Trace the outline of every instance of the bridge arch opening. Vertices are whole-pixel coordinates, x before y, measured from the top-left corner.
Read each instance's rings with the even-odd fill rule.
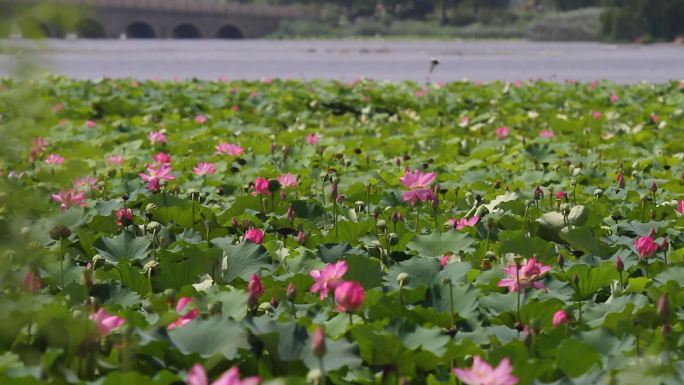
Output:
[[[44,38],[55,37],[55,34],[47,23],[35,18],[24,18],[17,21],[17,26],[23,38]]]
[[[92,19],[82,19],[76,24],[75,31],[79,38],[94,39],[107,37],[104,27],[101,23],[96,20]]]
[[[237,27],[233,25],[226,25],[222,27],[217,31],[216,38],[223,39],[243,39],[244,36],[241,30]]]
[[[200,31],[194,24],[184,23],[186,24],[181,24],[175,27],[172,33],[172,37],[175,39],[197,39],[203,37]]]
[[[156,38],[157,35],[153,27],[149,24],[145,22],[134,22],[129,25],[126,29],[126,35],[128,38],[139,39],[147,39]]]

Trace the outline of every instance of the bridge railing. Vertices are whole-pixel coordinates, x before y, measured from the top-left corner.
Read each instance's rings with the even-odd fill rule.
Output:
[[[319,12],[318,7],[305,5],[292,5],[282,6],[262,4],[240,4],[234,3],[222,4],[209,1],[187,0],[52,0],[54,4],[75,5],[82,5],[94,7],[104,7],[178,11],[219,13],[285,18],[310,19],[317,19]],[[40,0],[0,0],[0,3],[20,3],[35,4]]]

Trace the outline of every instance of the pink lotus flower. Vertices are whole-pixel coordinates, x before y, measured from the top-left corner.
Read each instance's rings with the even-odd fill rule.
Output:
[[[96,122],[92,120],[88,120],[87,122],[86,120],[86,126],[87,128],[91,128],[91,129],[96,127],[97,123]]]
[[[244,149],[241,146],[233,144],[225,143],[220,143],[215,147],[217,155],[218,154],[229,155],[237,157],[242,155],[244,153]]]
[[[22,282],[22,290],[32,293],[37,293],[42,287],[42,281],[39,275],[31,271],[28,271],[25,276]]]
[[[460,230],[466,227],[470,227],[475,226],[478,222],[480,218],[479,216],[474,216],[469,219],[463,218],[457,220],[454,218],[450,219],[449,222],[453,228],[457,229],[455,230]]]
[[[652,113],[650,119],[652,123],[657,124],[659,123],[660,119],[658,115],[654,113]]]
[[[258,299],[264,292],[264,287],[262,282],[260,278],[257,274],[253,274],[250,278],[248,284],[247,290],[249,295],[249,302],[255,304]]]
[[[53,105],[51,109],[52,113],[58,113],[64,109],[64,104],[60,103],[56,103],[58,104]]]
[[[352,312],[358,310],[362,306],[365,296],[364,288],[359,283],[351,281],[344,281],[335,288],[335,302],[337,311],[342,312]]]
[[[404,193],[402,197],[402,201],[409,201],[412,206],[416,200],[425,201],[430,200],[434,200],[435,197],[433,192],[429,187],[436,178],[436,174],[431,172],[429,173],[423,173],[416,169],[413,173],[407,170],[404,176],[400,178],[401,183],[410,190]]]
[[[647,258],[651,257],[657,253],[659,246],[654,240],[652,234],[647,236],[643,236],[639,238],[635,241],[635,247],[638,253],[641,258]]]
[[[74,188],[77,190],[83,190],[90,189],[95,191],[99,190],[99,186],[97,185],[99,181],[97,178],[87,176],[85,177],[78,178],[73,181]]]
[[[306,138],[306,142],[310,145],[315,145],[319,143],[320,139],[318,135],[314,133],[310,133],[312,134],[308,134]]]
[[[125,323],[125,321],[123,318],[113,315],[108,314],[102,307],[96,313],[90,315],[89,319],[95,321],[97,332],[104,336],[109,335],[113,330],[119,327]]]
[[[151,145],[154,145],[158,143],[163,144],[167,142],[167,138],[164,132],[160,130],[161,131],[154,131],[149,133],[147,137]]]
[[[567,194],[565,192],[561,191],[560,191],[556,193],[555,198],[557,200],[563,200],[567,198]]]
[[[569,318],[564,310],[558,310],[554,315],[552,320],[552,324],[554,327],[558,327],[562,324],[566,324],[569,322]]]
[[[518,383],[518,378],[512,375],[512,367],[508,358],[504,358],[495,369],[490,365],[482,360],[479,356],[475,356],[472,369],[453,369],[454,374],[462,381],[466,384],[471,385],[514,385]]]
[[[278,180],[280,184],[283,188],[296,188],[298,183],[297,181],[297,177],[291,173],[287,173],[278,177]]]
[[[54,166],[55,165],[61,165],[64,163],[65,159],[61,156],[57,154],[51,154],[49,155],[48,155],[45,161],[46,164]]]
[[[167,326],[167,330],[172,330],[178,327],[181,327],[189,323],[198,317],[200,314],[199,310],[194,306],[194,299],[189,297],[181,297],[178,301],[176,307],[176,312],[180,315],[176,320]]]
[[[240,110],[240,106],[238,105],[234,105],[231,107],[231,111],[236,112],[238,112]]]
[[[250,227],[245,233],[244,238],[249,241],[256,244],[261,244],[263,241],[264,236],[264,232],[262,230]]]
[[[269,181],[266,179],[262,177],[257,177],[254,183],[254,190],[251,194],[255,196],[259,194],[264,195],[271,195],[271,192],[269,190]]]
[[[600,120],[602,116],[602,113],[599,111],[594,111],[593,114],[593,118],[596,120]]]
[[[525,265],[521,266],[518,272],[515,264],[505,267],[504,270],[508,277],[503,279],[498,284],[499,287],[508,287],[510,292],[516,292],[520,289],[534,288],[539,289],[545,288],[539,278],[553,267],[547,265],[543,265],[535,260],[535,258],[530,258]],[[519,286],[518,283],[518,277],[519,279]]]
[[[610,97],[610,102],[612,103],[616,103],[619,99],[619,97],[615,94],[611,94]]]
[[[130,208],[122,208],[116,211],[117,224],[121,226],[130,226],[133,222],[133,214]]]
[[[153,160],[159,165],[169,165],[172,163],[172,159],[170,155],[164,152],[160,152],[154,155],[153,156]]]
[[[240,380],[239,368],[235,366],[222,374],[220,378],[212,383],[211,385],[258,385],[260,381],[260,378],[256,376],[250,377]],[[201,364],[195,364],[188,373],[187,378],[187,385],[209,385],[209,380],[205,370]]]
[[[509,127],[504,126],[496,129],[495,132],[497,139],[505,139],[509,137],[510,131]]]
[[[203,124],[207,122],[208,119],[207,116],[203,115],[197,115],[195,118],[195,122],[199,124]]]
[[[423,88],[415,92],[415,97],[419,98],[424,96],[428,93],[428,89],[427,88]]]
[[[123,156],[119,155],[113,155],[106,158],[107,164],[110,166],[120,166],[124,163],[125,159]]]
[[[76,206],[86,207],[85,198],[85,192],[79,191],[70,190],[66,192],[61,192],[56,194],[52,194],[51,197],[52,200],[60,204],[60,210],[67,210],[69,207]]]
[[[150,191],[158,191],[161,186],[160,182],[163,180],[172,180],[176,178],[172,173],[171,167],[166,165],[161,165],[157,167],[147,165],[147,171],[149,175],[143,173],[139,173],[140,178],[145,182],[147,182],[147,189]]]
[[[315,293],[319,292],[320,301],[326,298],[330,290],[334,291],[341,282],[343,277],[346,273],[348,268],[347,264],[343,259],[333,264],[328,264],[321,270],[314,270],[310,272],[310,276],[314,279],[315,283],[311,286],[310,291],[311,293]]]
[[[684,215],[684,200],[678,200],[676,211],[679,215]]]
[[[32,164],[36,159],[38,157],[44,152],[48,144],[47,140],[41,137],[34,138],[34,140],[30,148],[29,161]]]
[[[460,120],[459,122],[459,126],[464,127],[465,127],[469,124],[470,120],[471,119],[467,116],[463,116]]]
[[[555,137],[555,133],[551,130],[545,129],[547,130],[542,130],[539,135],[542,138],[551,138]]]
[[[202,176],[210,174],[215,174],[216,172],[216,166],[214,163],[200,162],[193,168],[193,172],[197,175]]]

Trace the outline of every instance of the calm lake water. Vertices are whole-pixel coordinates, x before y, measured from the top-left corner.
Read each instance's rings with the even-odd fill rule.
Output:
[[[279,41],[267,40],[125,40],[52,40],[39,43],[5,40],[1,44],[12,46],[21,52],[38,52],[37,60],[50,72],[77,78],[126,77],[145,79],[199,78],[206,79],[255,79],[268,78],[335,79],[346,81],[363,76],[381,80],[409,80],[425,82],[431,56],[441,61],[431,77],[431,81],[451,81],[465,78],[484,81],[540,78],[553,81],[606,79],[622,83],[631,83],[640,81],[659,82],[684,79],[684,47],[671,44],[642,45],[613,45],[593,43],[546,43],[515,41],[402,41],[394,40],[338,41],[316,40]],[[9,75],[17,58],[7,54],[0,56],[0,74]]]

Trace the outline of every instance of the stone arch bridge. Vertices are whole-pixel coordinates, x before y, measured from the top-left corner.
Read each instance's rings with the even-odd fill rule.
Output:
[[[275,31],[282,20],[315,20],[318,16],[317,8],[308,6],[278,6],[255,4],[221,4],[204,0],[54,0],[47,3],[54,7],[71,7],[78,18],[66,24],[61,20],[53,20],[47,16],[50,12],[29,12],[31,6],[38,8],[44,3],[37,0],[0,0],[0,17],[12,18],[13,28],[0,31],[0,37],[18,33],[24,37],[36,37],[40,36],[58,38],[73,35],[82,38],[212,38],[235,39],[260,37]]]

